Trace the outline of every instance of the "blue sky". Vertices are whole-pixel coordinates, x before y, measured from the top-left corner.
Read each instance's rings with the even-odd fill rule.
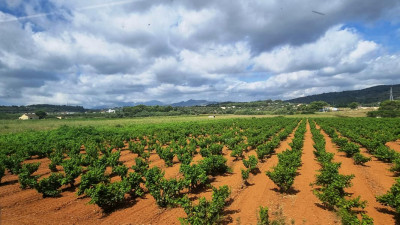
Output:
[[[26,105],[43,103],[52,104],[73,104],[91,107],[98,105],[120,105],[153,100],[158,100],[168,103],[192,99],[203,99],[213,101],[249,101],[263,99],[287,99],[324,92],[357,89],[383,84],[400,83],[400,3],[396,0],[317,1],[261,0],[236,1],[132,0],[114,1],[98,0],[82,1],[74,0],[66,1],[54,0],[38,1],[6,0],[0,2],[0,104]],[[323,12],[323,16],[311,11]]]

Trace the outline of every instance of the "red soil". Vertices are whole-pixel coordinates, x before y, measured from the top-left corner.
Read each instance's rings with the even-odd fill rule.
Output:
[[[335,153],[334,161],[342,163],[340,170],[340,173],[345,174],[354,174],[355,176],[352,180],[353,186],[345,190],[350,193],[351,193],[353,197],[361,196],[361,200],[366,200],[368,203],[365,210],[368,215],[373,218],[375,224],[395,224],[395,212],[391,208],[383,206],[377,202],[375,196],[385,194],[395,182],[393,173],[389,171],[390,167],[390,164],[384,163],[369,154],[365,148],[360,148],[362,154],[366,156],[372,157],[372,160],[366,163],[367,166],[355,165],[353,159],[346,157],[345,152],[339,152],[337,147],[326,133],[321,130],[321,132],[324,136],[326,140],[326,151],[328,152]]]
[[[223,153],[228,160],[227,164],[232,168],[232,173],[213,177],[212,186],[230,185],[232,191],[230,203],[225,211],[226,223],[256,224],[259,206],[268,206],[271,220],[282,216],[277,215],[281,210],[287,222],[294,220],[297,224],[301,223],[310,224],[334,224],[338,221],[333,213],[318,207],[316,199],[309,184],[315,181],[315,171],[320,168],[314,159],[312,145],[311,134],[307,125],[307,130],[302,158],[303,164],[299,171],[299,176],[295,177],[294,192],[288,195],[279,193],[276,186],[264,173],[277,164],[278,160],[275,154],[263,162],[259,162],[260,173],[250,175],[248,187],[243,185],[240,169],[245,167],[240,159],[236,161],[230,155],[230,150],[224,148]],[[21,190],[17,181],[18,177],[7,173],[0,186],[1,224],[114,224],[179,224],[178,218],[187,216],[181,208],[160,209],[151,195],[147,194],[143,197],[133,200],[110,214],[104,214],[98,206],[88,204],[89,198],[76,196],[76,190],[65,186],[60,198],[44,198],[34,190]],[[176,158],[172,167],[166,167],[164,161],[159,158],[157,154],[150,154],[151,167],[158,166],[164,170],[166,178],[180,177],[178,162]],[[120,159],[127,166],[132,166],[137,155],[132,153],[128,150],[122,150]],[[37,174],[48,176],[51,171],[47,168],[51,160],[45,159],[30,160],[30,162],[40,161],[42,163]],[[294,131],[286,140],[281,142],[275,152],[279,153],[289,148],[289,144],[294,137]],[[210,200],[212,191],[208,189],[200,193],[189,194],[189,197],[197,198],[203,196]],[[203,158],[199,154],[194,157],[194,163]],[[244,156],[255,155],[255,150],[250,150]],[[79,177],[75,184],[79,184]]]
[[[400,152],[400,140],[395,140],[397,141],[387,142],[386,145],[387,146],[392,149],[393,149],[398,152]]]

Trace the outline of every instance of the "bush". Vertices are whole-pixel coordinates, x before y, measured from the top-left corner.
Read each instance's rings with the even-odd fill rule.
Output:
[[[208,148],[208,149],[212,155],[222,155],[223,145],[217,144],[211,144]]]
[[[247,180],[249,177],[250,170],[248,169],[241,169],[241,173],[242,179],[246,184],[247,182]]]
[[[122,179],[124,179],[129,183],[131,191],[131,196],[143,196],[144,192],[140,185],[142,183],[144,183],[144,181],[141,175],[137,173],[134,173],[130,172],[128,176],[124,178]]]
[[[33,163],[29,164],[24,164],[22,167],[18,176],[19,184],[20,182],[20,187],[23,189],[30,188],[34,188],[37,184],[37,179],[41,176],[32,176],[33,173],[37,171],[40,165],[40,163]]]
[[[185,180],[186,185],[187,183],[189,190],[194,189],[202,186],[205,185],[208,179],[206,172],[201,166],[194,164],[196,165],[188,165],[182,164],[180,168],[180,172],[183,173]]]
[[[212,201],[207,201],[204,197],[200,198],[198,205],[193,205],[187,197],[182,200],[183,203],[181,205],[184,209],[185,213],[187,214],[187,218],[179,218],[182,224],[189,224],[193,225],[204,224],[219,224],[223,216],[223,211],[226,203],[225,202],[230,195],[230,191],[228,186],[224,185],[218,189],[213,187]]]
[[[89,169],[86,173],[82,175],[81,180],[77,194],[80,195],[84,193],[88,189],[99,183],[108,183],[110,180],[110,178],[104,174],[105,170],[105,166],[97,166],[95,167],[89,167]]]
[[[256,157],[252,155],[250,155],[248,160],[244,159],[242,160],[244,165],[251,173],[255,173],[255,172],[257,168],[258,161]]]
[[[149,166],[148,162],[147,162],[141,158],[139,157],[137,158],[135,158],[135,165],[132,166],[132,169],[137,173],[142,175],[143,177],[147,171],[149,167]]]
[[[281,192],[287,192],[293,184],[297,169],[296,167],[289,167],[281,165],[278,164],[277,166],[273,168],[273,171],[267,171],[266,174],[280,189]]]
[[[230,155],[231,157],[235,157],[235,161],[236,160],[240,157],[243,157],[243,147],[241,145],[237,145],[234,147],[233,148]]]
[[[258,216],[258,220],[257,225],[268,225],[270,224],[268,211],[269,211],[268,207],[264,207],[260,206]]]
[[[174,150],[170,147],[166,147],[168,148],[162,148],[157,152],[160,158],[164,160],[167,167],[169,167],[173,165],[173,159],[175,155]]]
[[[65,178],[63,180],[62,184],[70,184],[72,187],[74,183],[76,178],[82,173],[82,168],[80,165],[80,160],[76,158],[70,158],[72,159],[68,159],[63,162],[62,165],[64,169],[65,174]]]
[[[26,158],[22,156],[17,154],[13,154],[3,160],[6,167],[12,174],[18,174],[21,168],[22,168],[21,164],[25,159]]]
[[[121,165],[119,165],[112,168],[112,173],[117,175],[121,177],[122,178],[126,177],[126,176],[128,172],[128,167],[127,167],[123,164]]]
[[[367,157],[361,154],[361,153],[357,153],[353,155],[353,159],[355,164],[360,165],[365,165],[365,163],[371,160],[371,157]]]
[[[189,152],[185,152],[181,154],[177,154],[178,160],[183,164],[188,165],[192,162],[192,158],[193,158],[191,154]]]
[[[57,170],[56,166],[61,164],[63,160],[64,156],[62,151],[58,149],[57,149],[52,153],[51,153],[50,157],[51,163],[49,165],[49,169],[53,172],[57,172]]]
[[[347,157],[351,157],[355,154],[360,152],[359,147],[357,144],[350,142],[345,143],[343,146],[341,146],[339,150],[345,152]]]
[[[172,206],[173,207],[179,204],[180,196],[180,192],[185,186],[184,180],[170,179],[165,179],[163,171],[157,167],[153,167],[147,171],[146,176],[146,187],[154,198],[159,206],[162,207]]]
[[[386,146],[382,144],[380,144],[373,152],[374,155],[380,160],[386,162],[391,162],[397,158],[399,157],[399,155],[395,150],[391,149],[390,149]]]
[[[199,162],[199,166],[204,170],[206,171],[207,175],[213,175],[213,176],[225,173],[229,171],[229,167],[226,165],[227,159],[225,158],[221,155],[212,155],[210,156],[205,158]]]
[[[376,197],[377,201],[384,205],[389,206],[395,209],[398,215],[399,213],[400,215],[400,179],[396,179],[396,182],[390,189],[386,194],[379,196]]]
[[[39,193],[42,193],[43,197],[54,197],[58,196],[61,192],[62,191],[58,189],[62,186],[62,182],[64,178],[65,177],[61,174],[59,173],[52,173],[49,178],[45,178],[39,181],[35,188]]]
[[[91,197],[90,204],[96,204],[104,210],[107,211],[111,209],[119,204],[125,200],[124,195],[130,191],[131,187],[127,180],[123,180],[119,182],[109,183],[101,183],[97,184],[93,187],[85,191],[86,194]]]

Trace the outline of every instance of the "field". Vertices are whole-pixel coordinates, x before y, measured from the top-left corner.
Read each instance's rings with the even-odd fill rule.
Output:
[[[15,121],[2,124],[7,127],[0,137],[0,224],[210,224],[266,224],[267,220],[280,224],[397,224],[400,211],[400,181],[396,181],[400,168],[400,119],[350,118],[326,118],[325,113],[306,118],[286,117],[252,118],[251,116],[242,118],[220,117],[213,119],[206,117],[166,117],[160,118],[72,121],[29,121],[25,124]]]
[[[107,118],[72,118],[61,120],[54,119],[36,120],[25,121],[17,120],[0,120],[0,134],[39,130],[49,130],[57,128],[64,125],[73,126],[86,126],[103,127],[130,124],[155,124],[159,123],[182,122],[193,121],[210,120],[207,115],[199,115],[197,116],[173,116],[149,117],[127,118],[117,118],[113,119]],[[360,109],[356,110],[346,109],[340,109],[343,111],[331,112],[317,112],[317,113],[304,116],[311,117],[365,117],[367,112],[372,110],[370,109]],[[277,117],[277,115],[228,115],[218,115],[213,119],[246,118],[250,118],[254,117],[258,118],[273,117]],[[289,117],[297,118],[300,115],[290,115]]]

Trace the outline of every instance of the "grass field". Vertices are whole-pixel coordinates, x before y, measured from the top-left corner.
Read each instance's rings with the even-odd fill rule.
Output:
[[[16,120],[0,120],[0,134],[10,133],[14,133],[33,130],[46,130],[55,129],[63,125],[74,126],[92,126],[96,127],[109,126],[140,124],[154,124],[159,123],[180,122],[189,121],[210,120],[207,115],[201,115],[199,116],[177,116],[155,117],[133,118],[119,118],[115,119],[105,118],[75,119],[71,119],[59,120],[55,119],[35,120],[26,121]],[[345,111],[318,113],[307,115],[290,115],[286,117],[365,117],[368,110],[343,110]],[[217,115],[215,119],[243,118],[260,117],[275,117],[279,115]]]

